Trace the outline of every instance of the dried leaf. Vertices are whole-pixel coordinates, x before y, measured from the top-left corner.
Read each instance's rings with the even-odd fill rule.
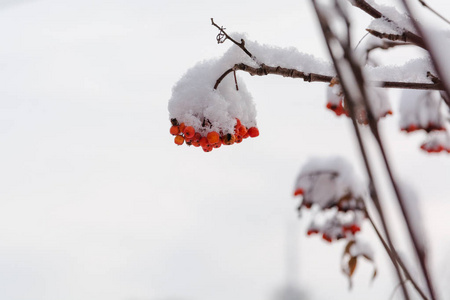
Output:
[[[358,257],[354,256],[353,257],[352,256],[348,262],[349,272],[349,276],[350,278],[353,274],[356,268],[357,262],[357,258]]]

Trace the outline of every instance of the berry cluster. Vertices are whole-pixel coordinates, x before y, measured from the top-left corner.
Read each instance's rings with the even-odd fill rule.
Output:
[[[240,120],[236,118],[236,123],[233,133],[227,133],[212,131],[205,131],[209,122],[208,120],[204,120],[202,129],[203,134],[198,131],[197,132],[193,126],[186,126],[185,123],[179,123],[177,119],[171,119],[171,124],[170,133],[175,136],[174,139],[175,144],[182,145],[185,141],[188,146],[201,147],[204,152],[210,152],[215,148],[219,148],[223,145],[231,145],[235,143],[240,143],[245,139],[249,137],[253,138],[259,136],[259,131],[257,127],[252,127],[248,128],[242,124]]]
[[[429,153],[434,153],[445,152],[450,153],[450,136],[444,132],[445,133],[439,133],[428,136],[430,137],[419,147],[423,150],[428,152]]]
[[[357,201],[358,205],[356,205],[350,200],[340,200],[330,207],[326,208],[328,210],[333,210],[330,217],[328,216],[323,224],[318,224],[314,220],[309,226],[307,232],[308,236],[317,234],[321,234],[323,239],[324,240],[331,243],[333,240],[348,239],[352,239],[356,233],[361,230],[360,223],[364,219],[363,202]],[[309,209],[314,205],[311,201],[306,201],[303,197],[303,201],[299,208],[300,209],[304,208]],[[304,196],[303,189],[296,189],[293,196]]]
[[[326,108],[332,111],[338,116],[344,115],[350,118],[350,114],[347,108],[343,105],[343,101],[341,99],[338,104],[335,104],[331,102],[326,103]],[[360,109],[356,111],[356,119],[359,124],[362,124],[367,125],[368,123],[367,114],[365,110],[364,109]],[[391,110],[387,110],[387,111],[381,114],[380,117],[386,117],[387,115],[391,115],[393,114]]]
[[[401,131],[404,131],[408,133],[415,131],[422,130],[426,131],[428,133],[432,131],[446,131],[446,128],[441,124],[436,124],[432,122],[428,122],[425,126],[414,124],[410,124],[403,127],[401,127]]]

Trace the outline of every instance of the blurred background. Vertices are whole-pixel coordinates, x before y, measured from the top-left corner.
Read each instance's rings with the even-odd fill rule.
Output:
[[[201,60],[219,56],[233,45],[216,43],[217,30],[210,23],[211,16],[229,31],[246,32],[249,38],[262,43],[290,47],[328,60],[326,49],[310,1],[265,1],[95,0],[0,0],[0,299],[188,300],[269,299],[390,299],[402,299],[391,265],[369,225],[363,226],[361,235],[373,245],[379,276],[371,283],[372,265],[364,262],[357,266],[353,290],[349,291],[347,278],[339,270],[344,243],[327,244],[318,237],[306,238],[307,215],[300,219],[296,210],[298,203],[292,196],[294,182],[301,166],[312,156],[342,155],[352,162],[357,172],[364,174],[350,121],[325,109],[325,84],[283,78],[242,76],[257,105],[260,137],[207,153],[198,148],[175,145],[169,131],[167,104],[173,86],[186,70]],[[450,299],[450,226],[447,215],[450,208],[448,191],[450,159],[446,154],[429,155],[418,148],[425,135],[399,133],[397,113],[399,90],[390,92],[394,116],[382,120],[382,130],[397,176],[414,187],[419,198],[432,271],[442,299]],[[421,53],[413,49],[378,53],[384,63],[399,64]],[[403,224],[397,220],[396,209],[394,205],[390,211],[401,252],[411,256],[410,245],[402,237]],[[352,7],[355,40],[362,38],[370,18]],[[439,0],[429,4],[448,17],[450,13],[449,1]],[[386,203],[392,198],[387,190]]]

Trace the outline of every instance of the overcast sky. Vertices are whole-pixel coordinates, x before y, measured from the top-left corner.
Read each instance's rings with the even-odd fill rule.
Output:
[[[305,237],[305,221],[298,219],[292,192],[294,181],[301,166],[311,156],[342,155],[352,162],[359,173],[363,170],[349,121],[327,112],[324,84],[273,77],[255,78],[242,75],[257,105],[260,137],[204,154],[199,148],[177,147],[169,133],[168,101],[172,87],[187,69],[203,59],[219,56],[232,44],[216,45],[217,30],[210,25],[210,17],[231,31],[246,32],[251,40],[285,47],[292,46],[327,60],[327,54],[309,0],[248,1],[62,0],[0,1],[0,299],[85,300],[191,300],[268,299],[291,278],[312,299],[389,299],[396,284],[393,271],[367,223],[363,228],[363,234],[374,245],[378,269],[378,278],[370,284],[372,265],[361,263],[356,273],[354,290],[349,292],[347,279],[339,272],[343,244],[330,245],[318,239]],[[442,285],[450,280],[450,234],[448,190],[450,159],[448,155],[428,155],[420,151],[421,133],[408,136],[398,131],[396,92],[392,92],[394,116],[382,121],[382,128],[397,175],[414,186],[421,200],[422,215],[428,237],[433,274],[439,280],[442,299],[450,299],[448,286]],[[401,53],[389,52],[386,61],[395,62],[407,60]],[[449,17],[449,2],[442,0],[433,5]],[[360,11],[354,9],[355,25],[369,21]],[[296,264],[298,272],[287,276],[287,264]],[[362,26],[354,34],[360,38],[366,33]],[[400,249],[409,254],[407,242]]]

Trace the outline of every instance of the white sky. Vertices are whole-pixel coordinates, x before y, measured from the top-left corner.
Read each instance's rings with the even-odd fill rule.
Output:
[[[249,37],[262,43],[296,47],[301,51],[326,58],[326,51],[309,1],[280,0],[268,2],[250,1],[58,0],[0,1],[0,139],[2,143],[0,154],[0,299],[177,300],[269,299],[286,281],[286,234],[298,234],[293,240],[298,250],[298,285],[314,299],[388,299],[395,285],[392,269],[368,225],[363,233],[375,246],[379,275],[373,284],[369,283],[371,265],[362,263],[356,273],[354,291],[348,292],[347,280],[340,272],[339,263],[343,244],[331,246],[316,238],[305,238],[304,225],[296,216],[296,201],[291,196],[294,181],[301,165],[312,155],[344,155],[362,175],[361,162],[348,120],[335,117],[325,109],[325,89],[321,83],[309,84],[291,79],[243,76],[257,104],[260,137],[204,154],[200,149],[175,146],[169,131],[167,104],[174,84],[188,68],[203,59],[218,56],[232,44],[216,45],[216,31],[210,24],[211,17],[231,31],[245,31]],[[450,281],[450,236],[448,190],[450,161],[448,155],[426,155],[418,149],[423,137],[420,133],[409,136],[398,133],[396,116],[382,122],[385,136],[397,175],[415,187],[420,199],[431,252],[432,268],[441,285],[442,299],[449,299],[450,290],[441,283]],[[432,4],[449,17],[449,4],[442,0]],[[355,8],[355,23],[368,20]],[[389,51],[391,61],[405,60],[402,55]],[[365,33],[362,26],[356,34],[359,38]],[[395,111],[399,103],[392,101]]]

